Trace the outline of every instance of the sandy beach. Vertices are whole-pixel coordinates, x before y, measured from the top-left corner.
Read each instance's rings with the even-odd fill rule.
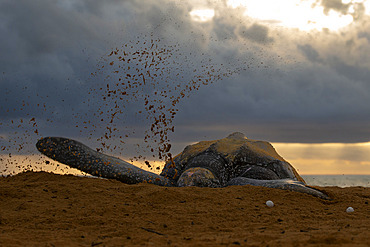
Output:
[[[169,188],[146,184],[128,185],[117,181],[38,172],[29,172],[10,177],[0,177],[0,246],[7,246],[370,246],[369,230],[370,222],[370,188],[356,187],[345,188],[333,187],[315,187],[325,192],[331,197],[331,201],[319,199],[305,194],[268,188],[248,186],[234,186],[220,189],[188,187],[184,188]],[[275,205],[271,209],[264,203],[271,199]],[[349,214],[345,211],[350,205],[355,211]]]

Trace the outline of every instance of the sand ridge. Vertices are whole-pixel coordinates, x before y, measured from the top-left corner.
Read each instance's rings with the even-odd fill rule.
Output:
[[[370,188],[356,187],[347,188],[329,187],[316,187],[327,193],[334,200],[328,201],[300,193],[261,187],[247,186],[233,186],[225,188],[199,188],[193,187],[181,188],[163,187],[147,184],[128,185],[112,180],[79,177],[68,175],[58,175],[42,172],[27,172],[12,177],[0,178],[0,246],[7,246],[226,246],[369,246],[368,230],[370,223]],[[276,206],[270,208],[265,205],[266,200],[272,200]],[[354,213],[345,213],[348,206],[355,208]]]

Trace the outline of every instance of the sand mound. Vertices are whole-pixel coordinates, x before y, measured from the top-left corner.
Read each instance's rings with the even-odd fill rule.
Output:
[[[146,184],[128,185],[116,181],[90,178],[84,178],[67,175],[56,175],[42,172],[36,173],[29,172],[10,177],[0,178],[0,246],[168,246],[305,246],[370,246],[368,231],[370,223],[370,188],[356,187],[347,188],[329,187],[317,187],[331,196],[333,201],[326,201],[305,194],[261,187],[245,186],[234,186],[226,188],[169,188]],[[266,200],[272,200],[276,205],[270,208],[265,205]],[[352,213],[345,213],[349,205],[356,210]]]

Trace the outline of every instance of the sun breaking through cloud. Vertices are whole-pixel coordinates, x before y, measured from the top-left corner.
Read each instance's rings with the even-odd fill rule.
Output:
[[[245,9],[244,15],[255,19],[261,22],[277,25],[289,28],[297,28],[304,31],[328,29],[334,31],[347,26],[352,23],[354,19],[353,16],[357,2],[351,1],[344,5],[347,11],[344,13],[338,10],[332,9],[326,10],[324,6],[319,5],[316,0],[303,1],[299,0],[287,1],[263,0],[256,1],[250,0],[228,0],[227,2],[228,6],[235,8],[241,7]]]

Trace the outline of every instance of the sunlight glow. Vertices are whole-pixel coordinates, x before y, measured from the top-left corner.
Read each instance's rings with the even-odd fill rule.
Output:
[[[365,8],[365,13],[366,15],[370,15],[370,0],[367,1],[366,0],[363,4]]]
[[[212,9],[197,9],[190,12],[191,19],[192,18],[194,21],[203,22],[211,21],[215,14],[215,11]]]
[[[293,165],[297,169],[300,174],[370,174],[370,142],[364,143],[273,143],[273,145],[281,156]]]
[[[297,28],[301,30],[307,31],[316,29],[317,30],[327,29],[332,30],[337,30],[348,25],[353,22],[353,17],[349,14],[342,14],[336,11],[331,10],[327,13],[324,12],[324,7],[317,5],[315,0],[300,1],[300,0],[281,1],[271,0],[261,0],[257,1],[249,0],[228,0],[227,3],[229,7],[235,8],[240,7],[245,8],[245,15],[263,22],[276,24],[284,27]],[[353,1],[348,1],[352,3]]]

